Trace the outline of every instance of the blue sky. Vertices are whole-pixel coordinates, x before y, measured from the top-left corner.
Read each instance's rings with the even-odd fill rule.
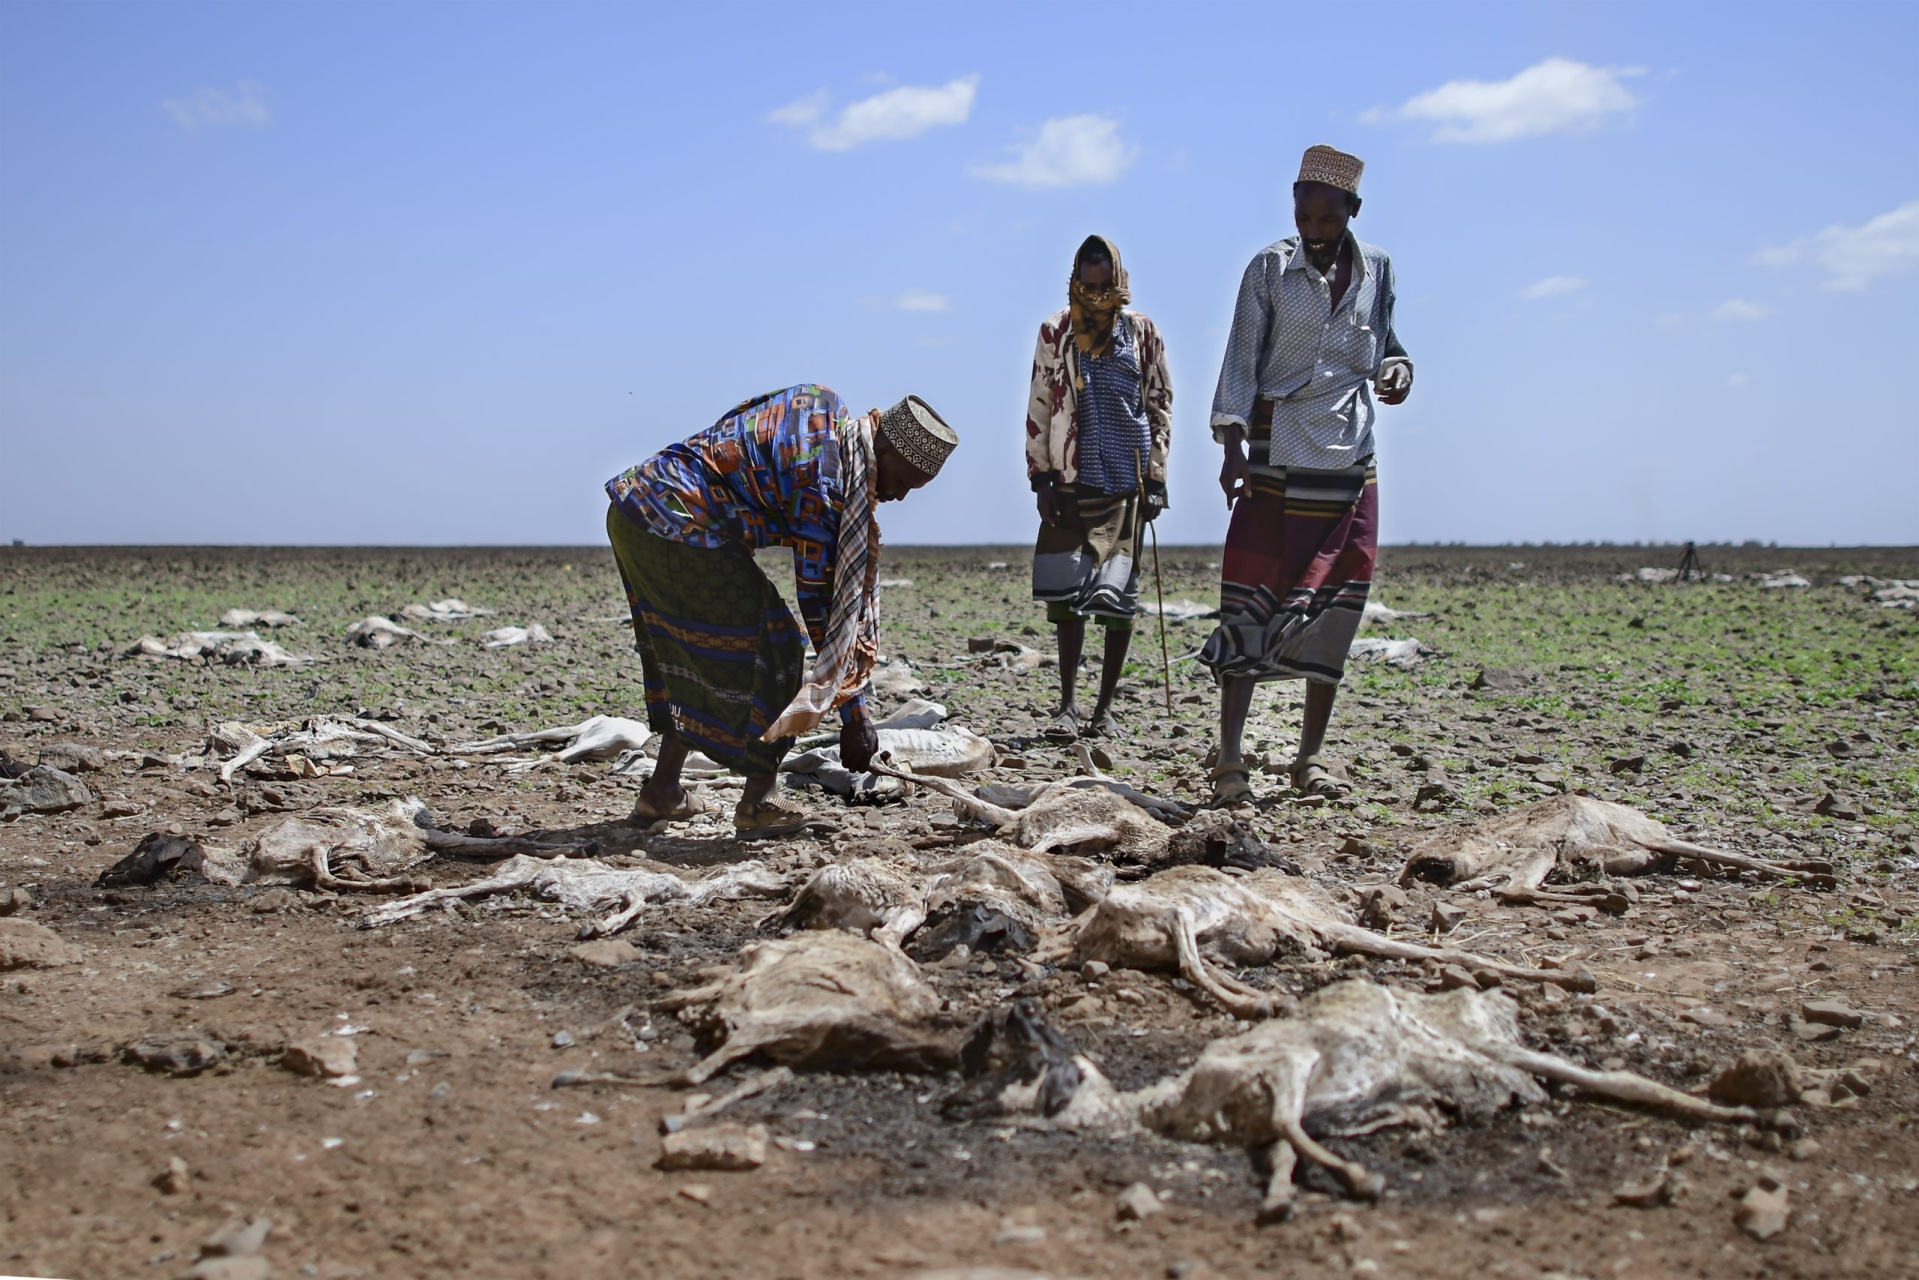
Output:
[[[1169,542],[1218,541],[1226,523],[1207,415],[1239,273],[1258,248],[1290,232],[1289,184],[1304,146],[1329,141],[1367,159],[1359,234],[1393,253],[1400,281],[1398,329],[1419,370],[1413,397],[1378,428],[1387,541],[1776,540],[1782,543],[1919,543],[1919,433],[1908,375],[1919,340],[1918,5],[1680,4],[1056,5],[54,4],[0,5],[0,536],[33,542],[584,543],[599,540],[601,481],[754,392],[817,379],[862,408],[921,393],[962,431],[963,446],[937,485],[885,514],[889,542],[1024,542],[1034,531],[1021,454],[1023,404],[1037,322],[1061,304],[1072,249],[1092,230],[1113,238],[1170,346],[1176,418]]]

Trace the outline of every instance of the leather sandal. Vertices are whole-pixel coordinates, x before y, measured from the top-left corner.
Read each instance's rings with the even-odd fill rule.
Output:
[[[1241,759],[1217,765],[1210,772],[1213,802],[1216,807],[1228,807],[1250,801],[1254,794],[1249,779],[1249,765]]]
[[[1317,796],[1333,800],[1345,795],[1351,788],[1330,773],[1320,755],[1314,755],[1297,759],[1289,770],[1294,790],[1301,796]]]
[[[631,822],[638,825],[648,825],[660,822],[683,821],[707,812],[705,806],[688,790],[683,790],[680,804],[668,810],[658,810],[647,800],[643,792],[636,797],[630,818]]]
[[[1055,717],[1042,732],[1042,736],[1046,741],[1061,744],[1069,744],[1078,740],[1082,731],[1076,711],[1068,707]]]
[[[736,837],[743,839],[775,838],[797,834],[810,828],[831,826],[794,805],[769,797],[749,807],[742,805],[735,808],[734,823]]]

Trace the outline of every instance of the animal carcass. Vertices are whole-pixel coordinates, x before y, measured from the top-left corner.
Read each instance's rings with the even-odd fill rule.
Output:
[[[1067,915],[1068,892],[1048,859],[991,839],[968,847],[963,862],[935,876],[928,887],[925,911],[927,926],[915,940],[914,954],[927,960],[942,958],[963,944],[973,952],[994,951],[1026,952],[1032,950],[1044,929]],[[1060,858],[1060,871],[1067,871],[1073,860]],[[1107,869],[1101,891],[1110,886],[1111,872]],[[1075,888],[1083,891],[1083,878],[1075,880]]]
[[[461,754],[489,754],[523,749],[527,747],[558,743],[563,744],[552,759],[559,763],[611,759],[624,753],[643,749],[651,736],[651,730],[645,723],[627,718],[600,715],[576,724],[541,730],[507,734],[488,739],[460,744],[450,749]]]
[[[1330,985],[1304,1000],[1296,1014],[1211,1043],[1189,1070],[1134,1092],[1117,1092],[1089,1059],[1077,1054],[1029,1008],[987,1024],[965,1049],[963,1061],[975,1067],[994,1060],[1011,1083],[998,1094],[1002,1111],[1039,1110],[1060,1127],[1090,1130],[1143,1128],[1188,1141],[1243,1144],[1264,1153],[1271,1173],[1261,1215],[1282,1218],[1294,1202],[1292,1176],[1298,1156],[1331,1169],[1354,1195],[1374,1199],[1385,1190],[1382,1177],[1327,1150],[1317,1138],[1359,1135],[1393,1125],[1437,1126],[1446,1118],[1482,1120],[1506,1108],[1545,1100],[1536,1077],[1568,1084],[1597,1095],[1698,1120],[1749,1124],[1760,1117],[1750,1108],[1719,1106],[1625,1071],[1596,1071],[1522,1045],[1515,1004],[1504,992],[1460,989],[1437,995],[1393,989],[1357,978]],[[1017,1037],[1019,1043],[991,1046],[980,1042],[991,1036]]]
[[[752,943],[741,949],[734,970],[701,987],[675,993],[663,1003],[717,1044],[713,1052],[683,1073],[684,1081],[697,1085],[734,1062],[759,1053],[783,1065],[845,1071],[862,1068],[926,1071],[943,1069],[954,1060],[954,1043],[936,1024],[942,998],[920,978],[918,967],[896,948],[836,930],[804,932],[792,938]]]
[[[324,808],[280,819],[252,838],[238,855],[203,846],[204,874],[215,883],[299,886],[328,890],[404,891],[421,887],[406,874],[430,859],[425,830],[426,808],[418,799],[395,800],[380,815],[345,808]]]
[[[1237,1017],[1270,1017],[1275,1005],[1268,994],[1217,970],[1216,965],[1261,965],[1287,954],[1316,958],[1338,952],[1457,964],[1512,980],[1542,981],[1590,992],[1597,984],[1589,971],[1530,970],[1464,951],[1427,947],[1373,932],[1354,923],[1312,880],[1267,869],[1235,876],[1208,866],[1182,866],[1159,872],[1136,884],[1118,885],[1049,947],[1049,959],[1098,960],[1114,967],[1176,971]]]
[[[421,633],[396,623],[388,618],[376,615],[365,618],[351,626],[345,634],[345,638],[365,648],[382,649],[415,640],[427,643],[449,644],[453,641],[431,641]]]
[[[991,766],[996,752],[990,741],[960,726],[926,727],[892,727],[882,723],[877,729],[880,753],[921,775],[957,778]],[[816,784],[845,797],[871,800],[900,793],[898,783],[892,778],[872,772],[854,772],[841,765],[837,745],[819,746],[789,755],[780,766],[793,786]]]
[[[1627,876],[1670,870],[1681,858],[1711,867],[1737,868],[1773,878],[1796,877],[1821,888],[1835,883],[1827,863],[1778,863],[1697,845],[1672,837],[1662,824],[1627,806],[1577,795],[1561,795],[1461,828],[1440,831],[1414,849],[1399,878],[1402,884],[1421,879],[1468,889],[1495,888],[1509,901],[1551,900],[1553,895],[1538,892],[1550,874],[1567,881],[1591,880],[1604,876]]]
[[[832,862],[814,871],[788,907],[760,922],[783,930],[832,928],[847,930],[897,948],[926,918],[927,888],[915,877],[903,873],[879,859],[867,857]]]
[[[143,655],[258,667],[304,666],[320,661],[313,655],[290,653],[275,642],[263,639],[251,631],[196,631],[177,634],[165,640],[152,636],[142,636],[128,652],[129,656]]]
[[[614,911],[606,919],[580,927],[581,938],[608,936],[628,926],[647,906],[669,903],[702,906],[715,901],[779,895],[787,889],[785,878],[754,863],[736,865],[691,882],[669,873],[613,867],[591,858],[559,859],[515,855],[491,875],[469,884],[425,891],[369,912],[360,922],[363,927],[376,927],[413,917],[440,903],[526,889],[539,897],[579,911]]]

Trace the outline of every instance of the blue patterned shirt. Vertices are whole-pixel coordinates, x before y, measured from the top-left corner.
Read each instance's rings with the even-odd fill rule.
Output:
[[[1151,429],[1143,408],[1141,372],[1133,326],[1123,312],[1115,320],[1113,338],[1106,356],[1078,355],[1078,366],[1086,387],[1077,402],[1078,424],[1078,485],[1105,494],[1124,494],[1138,491],[1152,451]]]

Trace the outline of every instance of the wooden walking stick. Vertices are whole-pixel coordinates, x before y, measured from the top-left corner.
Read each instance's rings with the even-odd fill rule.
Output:
[[[1148,520],[1152,546],[1159,636],[1162,650],[1162,671],[1164,684],[1166,709],[1169,719],[1173,714],[1171,695],[1170,662],[1164,614],[1163,591],[1158,549],[1156,527]],[[1147,498],[1139,451],[1135,449],[1136,474],[1140,502],[1143,509]]]

